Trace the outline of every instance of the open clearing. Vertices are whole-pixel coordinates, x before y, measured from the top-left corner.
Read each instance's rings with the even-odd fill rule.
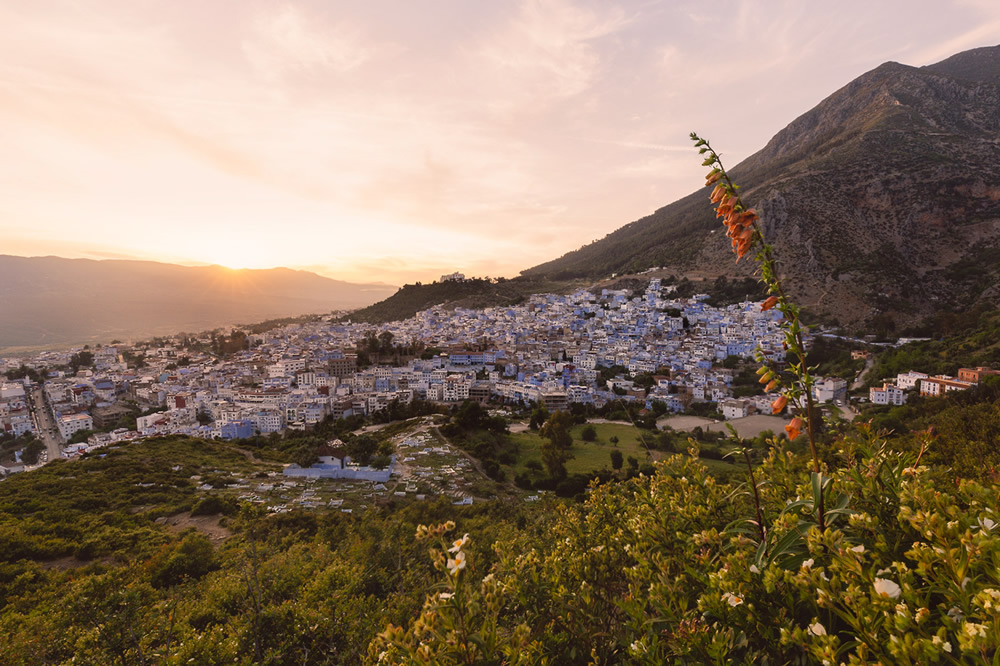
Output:
[[[769,430],[776,434],[784,433],[784,427],[790,420],[782,417],[761,414],[757,414],[746,417],[722,422],[717,422],[706,418],[694,416],[677,416],[665,418],[657,422],[658,427],[668,426],[675,430],[684,431],[690,431],[699,426],[707,431],[728,433],[727,423],[733,426],[740,437],[751,438],[758,436],[762,432]]]
[[[572,457],[565,465],[568,474],[588,473],[611,468],[611,451],[619,450],[624,457],[623,469],[627,468],[629,456],[636,458],[640,465],[652,461],[660,460],[672,454],[648,449],[642,439],[651,444],[656,433],[634,427],[630,424],[599,422],[590,422],[597,432],[596,440],[592,442],[583,441],[581,435],[584,425],[574,426],[571,430],[573,444],[570,450]],[[530,471],[526,466],[532,459],[542,466],[541,449],[542,438],[536,432],[528,431],[510,435],[520,446],[517,464],[508,467],[508,477]],[[735,469],[735,465],[727,461],[701,459],[702,463],[717,471],[727,471]],[[611,442],[612,437],[618,437],[617,445]]]

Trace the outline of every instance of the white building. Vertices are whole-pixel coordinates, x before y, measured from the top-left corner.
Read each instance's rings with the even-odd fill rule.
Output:
[[[901,388],[887,382],[880,388],[871,387],[869,397],[872,404],[881,405],[901,405],[905,403],[906,399],[905,391]]]
[[[448,401],[463,401],[469,399],[469,391],[471,387],[471,383],[463,377],[457,376],[450,376],[445,381],[443,385],[443,400]]]
[[[939,396],[951,391],[956,391],[967,390],[977,384],[960,380],[947,376],[936,376],[934,377],[924,378],[920,380],[920,395],[925,396]]]
[[[93,430],[93,418],[88,414],[72,414],[59,417],[58,426],[61,434],[63,438],[68,439],[75,433],[82,430]]]
[[[721,410],[723,415],[726,420],[746,417],[749,415],[750,407],[750,401],[743,399],[731,399],[729,400],[723,400],[720,404]]]
[[[846,400],[847,392],[847,380],[830,377],[818,379],[814,385],[813,389],[814,397],[818,403],[822,403]]]
[[[928,375],[924,373],[911,371],[904,373],[898,373],[895,385],[906,390],[914,388],[918,383],[920,381],[928,378]]]

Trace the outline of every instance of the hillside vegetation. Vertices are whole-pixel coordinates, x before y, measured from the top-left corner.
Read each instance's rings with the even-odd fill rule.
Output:
[[[951,333],[948,337],[911,343],[879,354],[869,377],[869,385],[879,384],[882,378],[894,379],[897,374],[912,370],[934,375],[941,374],[955,376],[959,368],[985,366],[1000,368],[1000,310],[981,308],[966,312],[961,316],[943,316],[926,332],[931,333],[947,330]]]
[[[352,313],[344,318],[374,324],[408,319],[423,310],[440,305],[450,308],[460,307],[474,309],[515,305],[525,300],[527,296],[536,293],[557,292],[568,287],[570,283],[566,281],[520,278],[491,280],[487,278],[472,278],[463,280],[404,285],[393,295],[380,302]]]
[[[577,501],[547,499],[526,505],[499,500],[462,508],[438,501],[374,508],[362,515],[300,510],[268,515],[250,503],[241,507],[229,485],[276,470],[229,444],[173,437],[122,446],[72,462],[57,462],[0,483],[0,645],[5,663],[246,664],[415,663],[423,653],[436,663],[467,663],[460,650],[469,649],[475,663],[752,663],[817,663],[832,657],[889,663],[990,662],[1000,645],[1000,613],[993,595],[1000,587],[999,517],[1000,395],[994,383],[981,389],[874,414],[877,423],[900,419],[908,426],[887,439],[870,426],[830,428],[821,438],[828,525],[819,531],[804,446],[755,441],[753,479],[733,464],[724,481],[699,457],[672,454],[622,481],[610,478]],[[599,426],[588,445],[578,427],[572,436],[610,459],[612,432],[631,456],[622,426]],[[281,450],[263,439],[254,451]],[[447,543],[436,547],[435,525]],[[933,422],[935,435],[920,431]]]

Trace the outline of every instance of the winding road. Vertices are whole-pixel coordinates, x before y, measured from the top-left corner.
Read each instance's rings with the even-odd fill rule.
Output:
[[[865,365],[851,386],[851,390],[856,390],[863,388],[865,377],[874,364],[874,356],[872,355],[866,359]]]

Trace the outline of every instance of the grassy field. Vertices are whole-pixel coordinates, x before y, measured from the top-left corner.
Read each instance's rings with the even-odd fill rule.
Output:
[[[607,423],[593,423],[592,425],[598,434],[594,442],[584,442],[580,436],[585,426],[579,425],[572,427],[573,446],[570,450],[572,457],[566,464],[567,474],[586,473],[606,468],[612,470],[610,453],[615,450],[621,451],[624,458],[623,468],[627,468],[629,456],[635,457],[640,464],[661,459],[668,454],[659,451],[649,450],[649,458],[640,437],[644,437],[649,443],[657,434],[636,428],[630,425]],[[511,438],[519,445],[519,453],[517,463],[507,467],[508,478],[530,471],[527,466],[530,460],[542,465],[541,450],[542,439],[534,430],[511,434]],[[732,471],[740,468],[726,461],[702,459],[703,464],[716,471]],[[617,445],[611,443],[611,437],[618,437]]]
[[[658,460],[668,454],[647,449],[639,438],[644,437],[649,443],[656,434],[630,425],[600,423],[592,425],[598,434],[594,442],[583,442],[581,435],[584,426],[578,425],[572,428],[573,445],[570,452],[573,457],[565,464],[568,474],[585,473],[605,468],[611,469],[611,452],[617,450],[622,453],[626,467],[629,456],[634,457],[642,464],[651,460]],[[518,444],[520,450],[517,463],[508,467],[508,474],[518,474],[528,471],[527,464],[533,460],[542,465],[541,450],[542,439],[535,431],[511,434],[512,439]],[[722,461],[704,460],[711,468],[726,469],[733,469],[733,465]],[[610,442],[612,437],[618,437],[617,445]]]

